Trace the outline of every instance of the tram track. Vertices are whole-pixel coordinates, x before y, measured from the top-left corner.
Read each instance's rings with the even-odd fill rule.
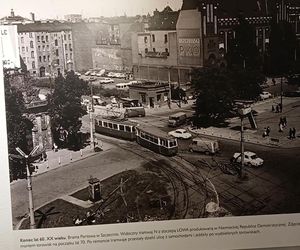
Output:
[[[147,160],[154,167],[159,169],[169,180],[172,186],[174,195],[173,202],[174,209],[172,219],[195,218],[203,217],[205,214],[205,207],[209,198],[212,196],[211,191],[207,186],[207,182],[205,177],[195,170],[193,166],[186,167],[191,164],[187,162],[183,163],[184,160],[177,156],[173,157],[168,157],[157,154],[132,142],[123,141],[123,143],[109,140],[110,139],[102,139],[121,148]],[[196,195],[198,201],[197,205],[192,205],[196,202],[189,198]]]

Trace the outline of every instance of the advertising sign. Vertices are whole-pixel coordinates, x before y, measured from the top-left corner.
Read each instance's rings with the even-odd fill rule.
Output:
[[[200,38],[179,38],[179,56],[182,57],[199,57],[200,55]]]
[[[9,25],[1,25],[0,28],[0,32],[1,46],[0,51],[3,62],[3,67],[7,69],[20,68],[20,59],[18,45],[18,41],[17,26]]]

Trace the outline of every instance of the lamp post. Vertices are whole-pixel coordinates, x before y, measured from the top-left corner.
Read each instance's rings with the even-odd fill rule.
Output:
[[[240,142],[241,160],[241,167],[239,175],[240,179],[243,179],[244,177],[243,173],[244,165],[244,122],[243,122],[245,117],[251,112],[251,107],[248,107],[243,104],[238,108],[238,112],[240,116],[241,122],[241,126],[240,135],[241,133]]]
[[[28,155],[23,152],[18,146],[16,149],[16,151],[24,158],[26,163],[27,181],[27,187],[29,199],[29,209],[30,223],[30,227],[31,229],[35,229],[36,227],[34,213],[33,192],[32,194],[32,176],[30,170],[30,159],[36,152],[39,148],[39,146],[36,146]]]
[[[90,81],[90,85],[91,99],[91,103],[89,112],[90,124],[90,146],[93,151],[94,149],[94,137],[93,132],[94,134],[93,127],[93,114],[94,110],[93,97],[93,87],[91,82]]]
[[[170,71],[171,67],[166,68],[168,69],[168,84],[169,88],[168,99],[169,104],[168,102],[168,105],[171,110],[171,97],[172,99],[171,90],[171,75]]]

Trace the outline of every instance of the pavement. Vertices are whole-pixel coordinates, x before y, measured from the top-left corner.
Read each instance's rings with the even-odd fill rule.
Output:
[[[300,129],[300,98],[283,98],[283,113],[278,113],[272,112],[272,105],[280,104],[280,98],[276,97],[271,99],[253,104],[252,109],[256,111],[257,115],[255,118],[258,128],[255,130],[251,129],[249,121],[244,118],[244,136],[245,142],[267,146],[273,147],[292,148],[300,147],[300,134],[298,130]],[[206,136],[240,141],[241,137],[240,130],[240,119],[236,117],[226,121],[229,123],[228,127],[219,127],[197,128],[188,127],[188,129],[194,134]],[[279,132],[279,123],[280,117],[286,117],[288,122],[286,127],[283,132]],[[289,139],[289,129],[295,127],[296,129],[296,139]],[[266,137],[261,136],[268,125],[271,129],[270,136]]]

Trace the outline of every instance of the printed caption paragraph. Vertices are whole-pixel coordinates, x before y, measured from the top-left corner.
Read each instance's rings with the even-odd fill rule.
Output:
[[[55,248],[60,247],[64,248],[68,246],[91,245],[95,245],[117,243],[128,243],[152,241],[173,240],[173,239],[202,238],[214,238],[218,239],[221,237],[229,237],[234,235],[242,237],[248,235],[262,234],[267,230],[283,230],[289,227],[300,227],[300,222],[287,222],[289,223],[273,224],[251,224],[229,225],[223,225],[211,227],[197,227],[183,228],[157,229],[146,231],[124,231],[107,233],[91,234],[72,234],[65,236],[48,236],[28,238],[19,238],[20,248],[32,248],[30,249],[45,247],[51,247]]]

